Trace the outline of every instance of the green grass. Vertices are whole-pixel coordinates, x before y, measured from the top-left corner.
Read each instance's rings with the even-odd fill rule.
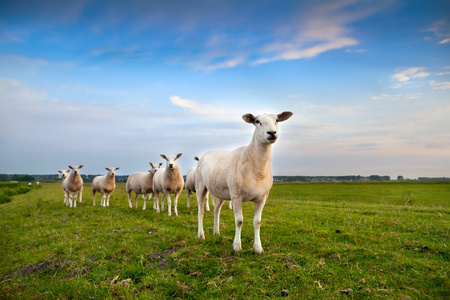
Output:
[[[244,203],[244,226],[242,232],[242,253],[234,255],[232,249],[234,234],[234,216],[225,203],[221,216],[221,236],[212,235],[213,212],[205,212],[205,240],[197,240],[197,212],[195,199],[190,209],[186,208],[186,196],[184,191],[179,204],[180,217],[169,217],[165,214],[157,214],[147,202],[147,211],[142,210],[142,199],[138,201],[139,209],[129,209],[123,183],[112,194],[109,208],[93,206],[89,183],[85,185],[82,202],[74,210],[63,206],[63,195],[60,183],[41,183],[41,187],[26,194],[14,196],[13,202],[0,204],[0,299],[39,299],[43,298],[74,299],[130,298],[153,299],[175,298],[190,299],[271,299],[285,297],[289,299],[309,298],[328,299],[338,298],[447,299],[450,292],[449,272],[450,268],[450,183],[388,182],[382,183],[303,183],[275,184],[263,212],[261,238],[265,253],[261,256],[255,255],[253,249],[253,203]]]

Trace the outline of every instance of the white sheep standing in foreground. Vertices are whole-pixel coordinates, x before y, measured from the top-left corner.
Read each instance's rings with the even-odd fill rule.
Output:
[[[101,206],[105,207],[109,206],[109,202],[111,193],[115,190],[116,185],[115,180],[115,174],[119,167],[113,168],[104,168],[109,172],[105,175],[95,177],[92,182],[93,205],[95,206],[96,192],[101,192]]]
[[[270,114],[265,114],[254,117],[251,113],[243,116],[243,120],[256,126],[250,145],[231,150],[206,152],[199,161],[196,174],[196,187],[198,203],[198,239],[205,239],[203,226],[204,206],[205,198],[208,191],[218,198],[214,209],[214,225],[213,229],[214,235],[220,235],[219,226],[220,211],[224,200],[229,200],[233,202],[236,230],[233,246],[234,252],[237,253],[241,251],[241,230],[243,223],[242,203],[251,201],[255,203],[253,224],[254,228],[254,249],[257,255],[263,253],[260,238],[261,214],[273,183],[273,179],[271,171],[271,154],[272,144],[278,139],[278,123],[287,120],[292,116],[292,112],[284,112],[278,115]]]
[[[68,205],[68,202],[67,195],[64,189],[64,181],[69,175],[70,170],[58,170],[58,172],[62,174],[62,186],[64,194],[64,205]]]
[[[67,199],[68,201],[68,205],[70,205],[70,207],[76,207],[76,201],[78,195],[79,197],[79,201],[81,204],[82,200],[83,180],[82,180],[79,169],[80,169],[84,166],[83,165],[77,166],[73,166],[73,167],[69,165],[68,167],[72,170],[70,174],[63,182],[63,188],[66,194]]]
[[[164,211],[164,198],[166,198],[168,202],[168,216],[171,216],[171,201],[170,194],[175,194],[174,201],[174,212],[175,216],[178,216],[177,206],[178,200],[184,186],[184,180],[178,165],[177,159],[183,155],[180,153],[176,156],[171,155],[167,156],[161,153],[161,157],[166,160],[166,168],[161,168],[159,172],[155,174],[153,181],[153,185],[154,197],[156,196],[156,201],[159,202],[159,193],[163,193],[161,200],[161,211]]]
[[[139,194],[143,194],[144,203],[143,210],[146,210],[147,193],[149,195],[148,199],[150,199],[150,196],[153,192],[153,197],[154,199],[153,182],[153,178],[156,173],[161,167],[162,163],[155,165],[149,162],[151,169],[146,172],[136,172],[131,174],[128,178],[126,184],[126,191],[128,195],[129,207],[132,208],[131,195],[132,190],[135,192],[134,203],[136,209],[137,207],[137,198]],[[159,212],[159,206],[157,202],[155,206],[155,199],[153,203],[153,208],[157,209],[158,214]]]

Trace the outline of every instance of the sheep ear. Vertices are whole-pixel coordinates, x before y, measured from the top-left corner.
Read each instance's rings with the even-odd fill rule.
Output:
[[[290,118],[293,114],[292,112],[287,111],[280,113],[277,117],[277,121],[280,122],[284,121]]]
[[[248,114],[246,114],[242,116],[243,120],[248,123],[253,124],[255,123],[256,117],[250,113]]]
[[[196,157],[194,157],[194,160],[199,161],[199,159],[196,155]]]
[[[58,170],[59,173],[64,173],[60,170]]]
[[[116,166],[115,170],[119,170],[121,168],[117,167]]]
[[[69,170],[70,169],[72,169],[74,168],[70,165],[68,165]]]
[[[149,165],[153,168],[153,164],[150,162],[149,161]]]
[[[177,154],[176,159],[180,158],[182,155],[182,153],[178,153],[180,154]]]
[[[160,155],[163,159],[167,160],[167,158],[164,154],[160,154]]]
[[[77,168],[81,169],[83,166],[84,165],[81,165]]]

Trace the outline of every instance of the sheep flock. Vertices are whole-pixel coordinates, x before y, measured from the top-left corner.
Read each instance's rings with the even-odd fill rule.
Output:
[[[195,192],[198,202],[198,231],[197,235],[200,240],[205,239],[205,233],[203,227],[203,220],[205,208],[209,211],[208,196],[211,195],[212,203],[214,210],[214,218],[213,235],[220,235],[219,225],[221,208],[225,200],[229,201],[229,208],[233,209],[235,218],[235,235],[233,243],[233,249],[236,254],[242,250],[241,241],[241,231],[243,224],[243,214],[242,205],[246,202],[254,202],[255,207],[253,220],[254,232],[254,242],[253,247],[256,254],[263,254],[263,250],[260,237],[261,215],[273,183],[271,168],[271,156],[272,146],[277,140],[279,135],[278,130],[279,123],[288,120],[294,113],[288,111],[278,114],[264,114],[256,116],[249,114],[242,115],[244,121],[254,126],[253,136],[249,144],[232,150],[220,150],[208,151],[199,158],[195,157],[197,164],[188,170],[185,183],[177,161],[183,154],[171,155],[162,154],[159,156],[166,161],[165,168],[161,168],[163,163],[156,164],[149,162],[151,169],[146,172],[134,172],[128,178],[126,184],[126,192],[128,196],[128,206],[133,209],[131,192],[134,192],[134,207],[137,208],[137,197],[141,194],[144,200],[143,210],[146,210],[146,200],[153,199],[153,208],[158,213],[164,211],[164,200],[167,201],[167,215],[172,216],[172,194],[174,195],[173,214],[178,217],[178,199],[185,187],[187,195],[187,207],[190,207],[190,194]],[[75,166],[69,165],[69,170],[57,170],[62,176],[62,187],[64,195],[64,205],[76,208],[77,201],[82,202],[83,181],[80,174],[80,170],[84,165]],[[116,187],[115,176],[118,167],[107,167],[105,175],[95,177],[92,183],[93,206],[98,191],[101,195],[99,204],[103,207],[108,207],[110,198]]]

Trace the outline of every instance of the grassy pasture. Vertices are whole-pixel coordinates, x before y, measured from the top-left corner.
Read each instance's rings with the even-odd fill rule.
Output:
[[[234,215],[224,203],[221,216],[221,236],[212,235],[213,212],[205,212],[205,241],[197,240],[197,212],[195,199],[188,210],[184,191],[178,206],[180,217],[157,214],[147,202],[147,211],[142,210],[143,200],[138,198],[139,209],[129,209],[124,184],[119,184],[111,199],[109,208],[92,205],[91,186],[85,183],[82,203],[74,210],[63,206],[63,195],[60,183],[41,183],[41,187],[26,194],[14,196],[12,202],[0,204],[0,299],[39,299],[43,298],[74,299],[124,298],[161,299],[167,298],[198,299],[268,299],[285,297],[289,299],[309,298],[326,299],[340,298],[448,299],[450,292],[450,266],[450,183],[385,182],[381,183],[311,183],[275,184],[263,212],[261,238],[265,254],[256,256],[253,250],[253,203],[244,204],[244,226],[242,232],[242,253],[234,255],[232,249],[234,234]]]

